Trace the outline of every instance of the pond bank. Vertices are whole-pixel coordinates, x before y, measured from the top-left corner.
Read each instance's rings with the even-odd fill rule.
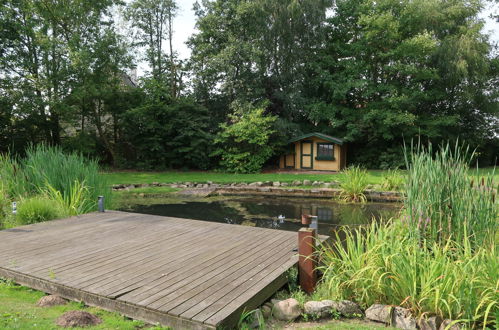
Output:
[[[171,183],[132,184],[126,185],[122,184],[113,186],[113,190],[118,191],[129,191],[137,188],[160,187],[168,187],[181,190],[179,194],[210,196],[216,195],[233,196],[263,196],[286,197],[311,198],[334,198],[339,197],[341,190],[338,183],[320,182],[293,182],[292,187],[286,183],[274,182],[269,181],[266,182],[219,184],[210,182],[206,183],[193,183],[189,182],[181,183]],[[368,189],[363,192],[369,202],[401,202],[403,199],[403,193],[396,191],[380,191],[376,189]]]

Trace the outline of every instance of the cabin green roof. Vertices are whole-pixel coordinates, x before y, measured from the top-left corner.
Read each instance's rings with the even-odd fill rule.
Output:
[[[301,140],[311,137],[316,137],[321,139],[341,145],[343,144],[343,140],[339,138],[327,135],[322,133],[314,132],[315,133],[311,133],[303,135],[293,138],[292,139],[288,141],[288,143],[292,143]]]

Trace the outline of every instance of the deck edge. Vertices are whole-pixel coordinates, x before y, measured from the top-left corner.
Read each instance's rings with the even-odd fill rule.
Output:
[[[175,329],[216,329],[213,326],[195,321],[181,318],[155,310],[108,298],[53,282],[17,272],[6,268],[0,267],[0,277],[8,278],[21,285],[29,287],[46,293],[58,295],[69,300],[80,302],[112,312],[116,312],[131,318],[154,324],[158,323],[164,326],[169,326]]]

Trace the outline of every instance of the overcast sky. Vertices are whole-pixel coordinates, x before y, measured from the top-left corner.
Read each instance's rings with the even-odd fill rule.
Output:
[[[179,10],[174,22],[174,46],[180,57],[180,58],[185,59],[189,58],[190,54],[190,49],[187,47],[186,42],[191,35],[195,32],[195,24],[196,18],[192,8],[196,0],[178,0]],[[483,12],[481,16],[487,22],[484,28],[484,32],[490,33],[492,43],[499,43],[499,23],[495,19],[488,17],[492,14],[499,15],[499,3],[488,5],[488,8]],[[146,68],[141,65],[139,69],[139,72],[144,70]]]

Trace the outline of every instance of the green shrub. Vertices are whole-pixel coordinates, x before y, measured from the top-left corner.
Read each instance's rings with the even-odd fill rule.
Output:
[[[44,197],[37,196],[25,199],[24,199],[19,202],[17,208],[17,214],[16,219],[18,223],[23,225],[36,223],[51,220],[62,217],[65,215],[58,202]]]
[[[409,227],[406,222],[394,224],[371,224],[368,228],[344,229],[339,233],[333,246],[322,246],[321,253],[323,280],[319,288],[325,293],[322,299],[347,299],[357,301],[365,308],[374,303],[403,306],[410,309],[418,316],[423,314],[440,316],[468,323],[474,326],[493,327],[495,315],[499,307],[499,281],[497,277],[498,261],[497,248],[495,244],[471,249],[470,241],[465,238],[460,244],[448,239],[442,244],[425,242],[421,243],[410,234]]]
[[[485,177],[480,177],[478,170],[471,180],[468,175],[470,162],[473,155],[462,149],[457,145],[453,148],[448,144],[434,153],[431,145],[427,148],[417,147],[411,152],[406,152],[406,160],[408,170],[405,207],[407,214],[407,220],[412,229],[412,233],[418,236],[421,240],[426,239],[446,242],[447,238],[452,238],[459,242],[463,241],[465,237],[469,237],[473,246],[482,246],[494,240],[497,232],[498,206],[495,200],[495,188],[493,180],[494,172]]]
[[[265,116],[263,107],[255,109],[239,109],[239,113],[230,116],[231,123],[220,125],[221,130],[215,140],[218,146],[212,156],[217,156],[221,158],[220,163],[223,169],[229,172],[240,173],[252,173],[260,171],[265,163],[273,154],[273,147],[270,140],[271,135],[274,134],[273,125],[277,117],[273,116]]]
[[[404,185],[405,181],[403,175],[397,170],[388,170],[384,176],[383,178],[382,185],[381,185],[384,190],[393,191],[397,191],[402,189]]]
[[[340,199],[346,202],[366,202],[367,200],[364,192],[367,187],[367,171],[363,169],[358,166],[352,166],[343,171],[343,173],[345,176],[345,181],[341,184],[341,188]]]

